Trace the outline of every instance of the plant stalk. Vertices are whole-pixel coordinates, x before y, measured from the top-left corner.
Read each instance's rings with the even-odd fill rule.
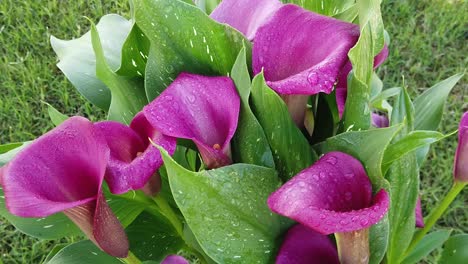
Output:
[[[370,256],[369,241],[369,229],[367,228],[365,229],[343,233],[335,233],[335,235],[338,251],[339,259],[341,264],[368,264]]]
[[[169,220],[176,230],[181,237],[184,237],[183,232],[183,225],[176,214],[167,202],[161,195],[156,195],[158,196],[153,197],[153,199],[159,208],[161,213]]]
[[[444,198],[425,220],[425,224],[424,228],[416,232],[407,250],[405,255],[408,255],[422,239],[434,225],[437,221],[444,213],[457,196],[463,189],[468,183],[455,181],[452,187],[449,191]]]
[[[120,259],[123,263],[130,264],[141,264],[142,262],[130,251],[129,250],[127,258],[120,258]]]

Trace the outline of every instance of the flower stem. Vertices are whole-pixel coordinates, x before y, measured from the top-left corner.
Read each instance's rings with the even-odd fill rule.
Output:
[[[169,220],[176,230],[181,237],[185,237],[183,235],[183,225],[174,211],[167,202],[161,195],[156,195],[158,196],[153,197],[153,199],[159,208],[161,213]]]
[[[444,213],[453,201],[466,185],[467,183],[455,181],[451,189],[440,203],[431,213],[425,220],[425,224],[424,228],[416,232],[407,250],[405,255],[408,255],[422,239],[434,225],[437,221]]]
[[[123,263],[130,264],[141,264],[142,262],[130,251],[129,250],[127,258],[120,258],[120,259]]]
[[[343,233],[335,233],[335,235],[340,263],[345,264],[367,264],[369,261],[370,252],[369,247],[369,229],[365,229]]]

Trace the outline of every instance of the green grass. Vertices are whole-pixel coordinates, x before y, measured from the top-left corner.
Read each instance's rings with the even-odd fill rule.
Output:
[[[31,140],[52,128],[45,105],[40,101],[47,101],[63,112],[70,115],[82,115],[96,121],[104,117],[104,113],[86,102],[74,89],[55,66],[56,58],[50,46],[49,40],[50,34],[66,39],[80,36],[88,30],[89,22],[82,16],[86,16],[97,22],[98,18],[107,13],[116,12],[125,15],[128,11],[125,0],[113,1],[84,0],[70,1],[51,0],[47,1],[33,0],[26,1],[0,0],[0,144],[19,141]],[[391,37],[390,56],[386,63],[380,67],[379,74],[383,79],[386,87],[401,86],[404,75],[404,82],[414,96],[439,81],[452,75],[466,70],[468,49],[466,43],[468,35],[468,26],[465,13],[468,8],[467,1],[460,0],[414,1],[408,0],[384,1],[383,11],[386,28]],[[452,137],[437,144],[431,150],[429,159],[422,170],[421,192],[424,212],[427,213],[448,190],[451,184],[453,157],[456,145],[456,138]],[[54,244],[70,240],[66,239],[60,241],[42,241],[22,235],[0,217],[0,259],[5,263],[40,263]],[[462,112],[467,110],[467,75],[456,87],[449,99],[441,128],[444,133],[457,129],[457,124]],[[456,232],[468,232],[468,212],[465,206],[468,201],[467,191],[460,195],[446,215],[439,222],[436,228],[454,228]],[[434,263],[437,253],[427,259],[425,263]]]

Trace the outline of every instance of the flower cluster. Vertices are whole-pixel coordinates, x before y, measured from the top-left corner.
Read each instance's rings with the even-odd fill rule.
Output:
[[[401,221],[410,221],[409,229],[424,226],[416,179],[408,197],[409,208],[404,218],[397,219],[398,207],[392,207],[399,191],[392,182],[400,167],[394,161],[410,155],[418,178],[414,151],[426,145],[421,139],[412,145],[404,143],[412,139],[412,109],[390,109],[376,106],[368,120],[375,128],[364,131],[350,131],[340,126],[355,65],[348,57],[350,50],[359,44],[362,29],[359,25],[314,12],[293,4],[284,4],[276,0],[223,0],[207,18],[197,7],[178,1],[140,0],[135,2],[134,25],[120,48],[122,62],[118,70],[107,65],[109,51],[105,52],[108,42],[101,42],[103,27],[92,28],[87,49],[92,50],[96,72],[93,76],[65,66],[70,58],[58,52],[63,70],[74,83],[80,73],[110,90],[109,120],[94,123],[83,117],[71,117],[25,147],[0,170],[0,179],[9,212],[19,217],[47,217],[61,211],[74,222],[95,245],[110,255],[131,263],[137,258],[129,250],[143,260],[157,260],[167,264],[189,262],[168,247],[154,259],[133,248],[132,239],[106,201],[105,185],[114,196],[140,190],[157,203],[145,210],[165,219],[160,225],[172,224],[176,234],[181,237],[181,248],[208,262],[233,263],[245,259],[246,263],[276,262],[283,263],[379,263],[385,255],[386,245],[374,252],[369,242],[376,233],[391,240],[388,214],[391,214],[390,225],[403,225]],[[465,183],[467,179],[468,117],[466,113],[461,123],[454,173],[456,181]],[[370,52],[370,71],[383,63],[388,54],[388,46],[382,42],[381,50]],[[230,226],[223,237],[213,235],[208,225],[213,221]],[[104,93],[98,100],[84,86],[76,85],[85,97],[102,103],[108,99]],[[278,108],[262,113],[267,96]],[[220,203],[213,213],[203,211],[203,204]],[[229,69],[244,64],[243,79],[238,71],[223,70],[230,60]],[[206,188],[195,191],[200,197],[183,194],[194,188]],[[324,112],[333,126],[325,131]],[[177,41],[175,36],[178,23],[183,39]],[[200,18],[200,28],[186,22]],[[229,248],[219,247],[220,241],[230,241]],[[398,100],[405,100],[406,91],[400,90]],[[259,149],[266,149],[258,158],[254,157]],[[300,148],[307,156],[294,153]],[[253,137],[254,144],[248,143],[247,137]],[[264,81],[257,88],[256,80]],[[239,196],[247,197],[244,204]],[[125,122],[131,114],[132,122]],[[203,6],[205,1],[194,1]],[[238,59],[231,60],[233,52]],[[170,191],[164,195],[162,188]]]

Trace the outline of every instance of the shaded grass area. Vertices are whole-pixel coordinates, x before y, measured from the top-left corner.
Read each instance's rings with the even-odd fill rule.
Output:
[[[51,0],[47,1],[33,0],[26,1],[2,0],[0,4],[0,83],[0,144],[33,139],[52,128],[45,105],[40,100],[49,102],[62,112],[71,115],[82,115],[96,121],[104,117],[104,113],[84,100],[75,90],[55,66],[56,58],[50,46],[49,40],[50,34],[63,39],[78,37],[88,30],[89,22],[82,16],[86,16],[96,22],[104,14],[113,12],[124,14],[128,12],[126,1],[114,1],[85,0],[69,1]],[[397,1],[384,1],[383,12],[387,30],[391,37],[390,56],[386,63],[380,67],[379,74],[383,79],[386,87],[401,86],[404,78],[404,83],[414,96],[437,82],[454,74],[465,71],[468,64],[467,30],[468,24],[465,13],[468,8],[467,1],[422,0],[424,1],[399,0]],[[449,188],[451,183],[453,160],[456,144],[456,137],[451,137],[445,141],[435,144],[422,171],[421,192],[424,212],[427,213],[443,196]],[[54,244],[69,241],[42,241],[22,235],[4,220],[0,218],[0,259],[5,263],[40,263]],[[468,77],[466,75],[454,90],[448,101],[441,130],[447,132],[455,130],[462,112],[467,110]],[[466,208],[468,194],[466,190],[454,203],[450,210],[438,224],[437,228],[453,227],[456,232],[468,232],[468,212]],[[425,261],[432,264],[437,256],[437,252]]]

